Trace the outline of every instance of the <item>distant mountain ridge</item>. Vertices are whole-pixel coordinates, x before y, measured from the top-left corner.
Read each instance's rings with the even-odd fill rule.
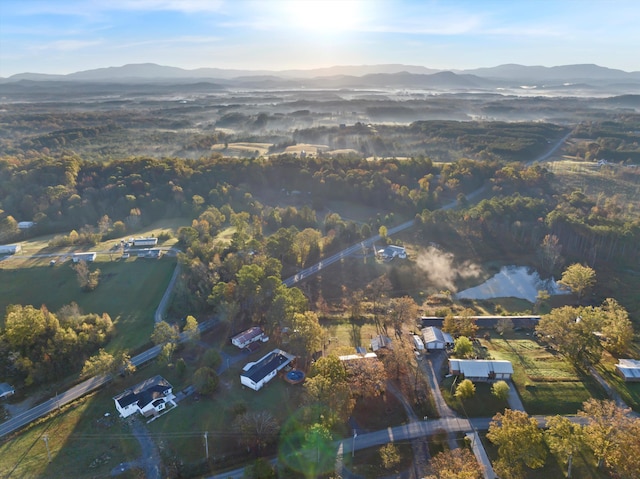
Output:
[[[334,66],[325,68],[281,70],[249,70],[210,68],[200,68],[189,70],[181,68],[150,63],[143,63],[87,70],[64,75],[58,75],[35,73],[19,73],[4,80],[17,81],[24,79],[37,81],[48,80],[68,80],[99,81],[144,79],[148,80],[161,79],[233,79],[239,77],[269,76],[290,79],[307,79],[321,77],[330,77],[339,75],[361,77],[366,75],[407,73],[421,75],[429,75],[446,72],[473,75],[477,77],[510,80],[531,80],[535,81],[560,80],[618,80],[640,79],[640,71],[629,72],[588,64],[567,65],[550,67],[513,64],[506,64],[493,67],[461,70],[455,69],[444,70],[412,65],[395,64]]]
[[[211,68],[186,69],[149,63],[143,63],[81,71],[65,75],[51,75],[35,73],[22,73],[0,80],[4,93],[30,91],[48,85],[54,90],[76,82],[93,85],[92,89],[103,87],[118,90],[122,84],[145,85],[145,91],[158,91],[162,88],[178,87],[186,91],[244,88],[263,90],[292,89],[387,89],[426,90],[460,92],[491,91],[503,90],[514,92],[527,90],[533,92],[551,89],[556,92],[571,89],[582,92],[599,90],[614,94],[635,94],[640,92],[640,71],[630,72],[586,64],[551,67],[510,64],[467,70],[437,70],[420,66],[396,64],[339,66],[306,70],[269,71],[265,70],[243,70]]]

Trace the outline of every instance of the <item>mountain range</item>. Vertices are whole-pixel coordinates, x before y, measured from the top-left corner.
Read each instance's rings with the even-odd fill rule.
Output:
[[[281,71],[208,68],[185,69],[148,63],[88,70],[62,75],[23,73],[0,79],[0,83],[56,81],[62,82],[141,83],[181,83],[212,82],[223,87],[288,88],[431,88],[462,89],[466,90],[516,87],[522,85],[563,87],[569,85],[583,84],[584,88],[616,85],[629,87],[634,90],[640,87],[640,71],[627,72],[591,64],[584,64],[550,67],[509,64],[488,68],[480,68],[468,70],[438,70],[420,66],[396,64],[340,66],[305,70],[285,70]]]

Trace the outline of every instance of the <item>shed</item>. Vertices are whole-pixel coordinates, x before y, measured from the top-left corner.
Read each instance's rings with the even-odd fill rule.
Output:
[[[422,334],[425,346],[427,350],[436,350],[449,348],[454,346],[454,341],[452,337],[447,333],[445,333],[438,328],[433,326],[422,329]]]
[[[35,226],[36,224],[35,222],[31,221],[22,221],[17,223],[17,225],[20,230],[24,230],[29,229]]]
[[[0,383],[0,399],[2,399],[6,398],[15,394],[15,390],[12,386],[7,383]]]
[[[391,339],[389,337],[382,335],[378,335],[371,339],[371,343],[370,344],[371,348],[374,352],[378,350],[378,349],[390,347],[391,343]]]
[[[11,244],[7,245],[0,245],[0,254],[15,254],[20,252],[21,250],[21,245],[19,244]]]
[[[449,359],[449,365],[450,373],[456,375],[464,375],[465,379],[479,381],[506,380],[510,379],[513,373],[513,368],[511,362],[506,360],[475,360]]]
[[[626,382],[640,382],[640,361],[632,359],[619,359],[616,365],[616,369],[619,375],[621,375]]]

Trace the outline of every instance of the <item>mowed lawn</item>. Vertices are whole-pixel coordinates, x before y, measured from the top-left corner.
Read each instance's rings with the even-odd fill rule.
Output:
[[[0,444],[0,477],[31,478],[83,478],[108,477],[110,470],[122,462],[134,460],[140,456],[140,446],[131,434],[127,425],[117,417],[113,401],[107,391],[115,391],[121,388],[117,386],[87,397],[63,409],[62,413],[28,428],[9,440]],[[52,460],[49,464],[46,446],[44,439],[46,435]],[[127,475],[119,476],[125,479],[139,476]],[[110,416],[105,417],[105,412],[109,412]]]
[[[99,261],[90,265],[92,271],[98,268],[102,271],[98,288],[90,293],[82,291],[70,262],[54,266],[37,266],[14,269],[0,269],[0,326],[4,325],[6,307],[11,304],[31,305],[38,307],[45,305],[50,310],[55,312],[63,306],[75,301],[85,313],[108,313],[116,325],[116,335],[106,348],[111,351],[137,348],[146,343],[153,329],[155,311],[173,273],[176,264],[175,259],[165,258],[158,260],[133,258],[126,261]]]
[[[528,414],[575,414],[585,401],[592,397],[599,399],[606,399],[604,392],[594,379],[578,371],[570,362],[557,352],[548,351],[532,337],[523,332],[518,332],[502,337],[493,337],[490,341],[482,340],[482,344],[493,359],[505,359],[512,362],[514,370],[513,381]]]

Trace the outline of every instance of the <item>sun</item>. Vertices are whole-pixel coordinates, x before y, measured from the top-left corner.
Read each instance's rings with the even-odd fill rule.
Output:
[[[365,3],[361,0],[293,0],[285,3],[286,15],[292,23],[292,27],[318,32],[333,33],[349,32],[357,29],[361,22],[365,11]]]

